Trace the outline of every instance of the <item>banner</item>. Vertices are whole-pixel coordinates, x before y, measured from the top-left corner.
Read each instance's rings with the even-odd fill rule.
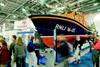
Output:
[[[32,29],[36,31],[35,27],[32,21],[28,18],[25,19],[21,20],[19,20],[14,22],[14,29],[19,29],[23,30]]]

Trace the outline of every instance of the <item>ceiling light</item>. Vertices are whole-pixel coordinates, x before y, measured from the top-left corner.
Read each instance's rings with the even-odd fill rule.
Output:
[[[13,18],[16,18],[15,14],[14,16],[13,14]]]
[[[98,12],[100,12],[100,9],[97,9]]]
[[[97,6],[98,4],[99,3],[94,3],[93,6]]]
[[[100,21],[100,13],[97,13],[94,18],[94,22],[99,23]]]
[[[27,12],[26,11],[23,7],[22,10],[23,12]]]
[[[0,6],[5,6],[4,3],[0,3]]]
[[[33,1],[35,0],[30,0]]]

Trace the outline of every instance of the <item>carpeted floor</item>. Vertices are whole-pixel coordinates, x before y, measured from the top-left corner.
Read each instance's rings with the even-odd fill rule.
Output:
[[[85,55],[81,57],[80,64],[78,64],[74,62],[69,65],[69,67],[93,67],[92,54],[93,53],[89,53],[85,54]]]

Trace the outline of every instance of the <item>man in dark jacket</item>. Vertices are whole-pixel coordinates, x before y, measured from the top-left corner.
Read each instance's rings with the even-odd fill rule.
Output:
[[[12,59],[11,58],[13,52],[14,56],[13,54],[14,59],[12,60],[15,60],[15,48],[14,50],[16,43],[16,39],[17,39],[16,35],[12,35],[13,41],[11,44],[9,49],[10,53],[10,60],[8,64],[8,67],[11,67],[11,63]]]
[[[57,50],[63,57],[69,57],[70,55],[69,50],[70,52],[70,49],[66,39],[63,35],[60,35],[58,38],[58,39],[60,42],[60,46],[61,47],[57,48]]]

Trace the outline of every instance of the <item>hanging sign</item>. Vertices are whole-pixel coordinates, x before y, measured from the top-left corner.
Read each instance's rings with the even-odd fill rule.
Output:
[[[34,25],[32,21],[28,18],[25,19],[21,20],[19,20],[14,22],[14,29],[22,29],[23,30],[32,29],[36,30]]]

